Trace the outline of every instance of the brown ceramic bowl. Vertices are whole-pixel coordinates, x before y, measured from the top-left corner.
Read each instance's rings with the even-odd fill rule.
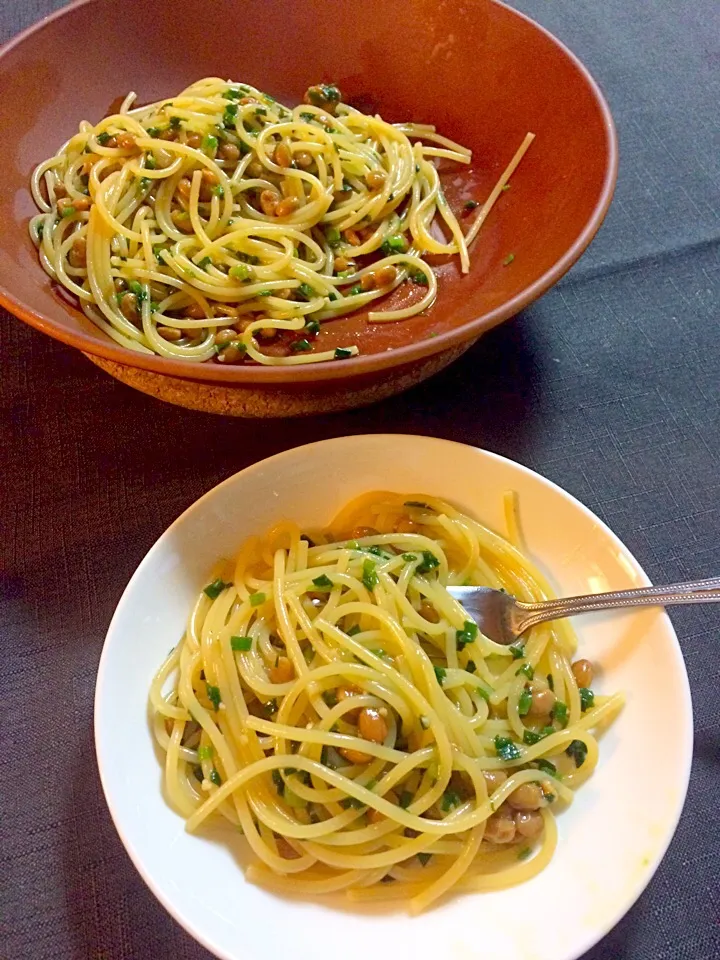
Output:
[[[250,416],[273,416],[342,409],[394,394],[444,367],[487,330],[516,313],[553,285],[583,253],[607,212],[616,179],[617,144],[609,108],[587,70],[561,43],[524,15],[491,0],[469,0],[463,5],[426,0],[410,0],[399,6],[383,0],[213,0],[199,6],[195,0],[79,0],[19,36],[0,52],[0,87],[3,111],[0,165],[5,178],[0,203],[0,301],[21,319],[82,351],[111,374],[147,392],[189,407]],[[537,136],[471,249],[472,272],[462,277],[456,260],[438,263],[439,293],[435,306],[424,314],[395,323],[369,325],[363,311],[327,324],[320,337],[325,348],[357,342],[362,354],[350,360],[289,368],[188,363],[134,353],[115,344],[63,298],[40,267],[27,231],[27,219],[36,211],[27,185],[34,165],[54,153],[84,119],[99,120],[132,88],[143,103],[176,93],[191,82],[211,74],[251,83],[287,103],[298,103],[307,85],[324,79],[337,81],[348,101],[392,121],[432,122],[444,134],[473,149],[473,165],[444,175],[450,202],[459,205],[468,198],[484,199],[526,134],[530,130]]]

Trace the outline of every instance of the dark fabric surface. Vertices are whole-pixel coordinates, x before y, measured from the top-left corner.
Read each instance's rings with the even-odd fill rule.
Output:
[[[149,893],[122,848],[102,799],[93,752],[91,699],[103,637],[116,602],[137,563],[166,526],[201,493],[242,467],[288,447],[331,436],[387,430],[441,436],[488,448],[526,464],[567,488],[610,524],[657,582],[720,574],[720,343],[718,338],[720,203],[720,17],[716,0],[554,0],[522,0],[521,7],[566,41],[594,72],[609,97],[619,129],[622,165],[616,198],[602,233],[572,273],[539,303],[491,334],[441,376],[395,400],[355,413],[301,421],[255,424],[187,412],[152,400],[112,381],[77,354],[1,313],[0,444],[0,957],[4,960],[203,960],[209,956],[168,917]],[[672,613],[687,660],[695,707],[695,756],[688,800],[678,832],[659,871],[635,907],[585,960],[709,960],[720,957],[720,843],[716,799],[720,786],[719,607],[694,607]],[[7,37],[62,3],[57,0],[1,1],[0,37]]]

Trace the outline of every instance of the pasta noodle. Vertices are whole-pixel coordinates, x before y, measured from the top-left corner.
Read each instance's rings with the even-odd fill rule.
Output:
[[[254,856],[246,877],[271,889],[303,895],[344,891],[352,901],[403,899],[415,913],[452,891],[499,889],[535,876],[550,860],[556,843],[555,811],[571,803],[576,789],[592,774],[598,759],[597,731],[611,721],[622,705],[622,695],[600,696],[578,685],[571,662],[577,642],[566,620],[533,628],[523,645],[507,649],[485,638],[445,587],[455,584],[484,583],[531,602],[551,596],[545,578],[513,544],[439,499],[374,492],[349,503],[323,534],[303,535],[296,523],[282,522],[265,537],[246,541],[234,563],[221,561],[194,606],[185,635],[158,672],[149,692],[154,731],[165,756],[165,795],[193,832],[218,815],[241,828]]]
[[[296,365],[348,358],[359,352],[357,345],[322,350],[321,324],[366,307],[371,322],[404,320],[430,307],[438,294],[435,273],[423,257],[432,254],[458,255],[463,273],[469,270],[468,248],[534,136],[529,133],[466,233],[445,198],[436,163],[442,159],[468,165],[472,153],[423,124],[391,124],[341,103],[339,91],[332,84],[309,88],[305,104],[290,109],[251,86],[207,77],[168,100],[135,108],[135,94],[128,94],[118,113],[94,125],[83,120],[77,134],[33,172],[32,191],[41,212],[30,221],[30,232],[45,271],[77,298],[86,316],[118,343],[135,351],[195,362]],[[375,302],[407,281],[417,285],[411,304],[381,312]]]

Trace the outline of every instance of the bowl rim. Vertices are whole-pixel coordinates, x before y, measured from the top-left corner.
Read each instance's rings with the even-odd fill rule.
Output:
[[[218,364],[196,363],[134,352],[109,340],[105,343],[96,341],[88,333],[68,329],[44,313],[36,313],[27,307],[0,281],[0,304],[21,320],[49,336],[81,351],[117,363],[187,380],[231,384],[260,383],[274,384],[330,381],[379,372],[418,361],[475,338],[516,314],[541,296],[564,275],[582,255],[601,226],[613,197],[618,171],[618,142],[616,129],[609,105],[597,82],[584,64],[562,41],[532,18],[498,0],[484,0],[529,24],[552,42],[572,63],[586,84],[599,109],[607,140],[607,164],[600,194],[593,210],[582,230],[568,250],[543,274],[512,298],[494,309],[436,337],[405,344],[382,353],[362,354],[342,360],[290,366],[223,366]],[[85,6],[111,2],[111,0],[74,0],[71,3],[28,27],[0,48],[0,60],[35,34],[59,19]]]
[[[115,808],[105,771],[103,757],[107,751],[101,717],[103,692],[107,684],[108,642],[133,584],[143,576],[159,546],[193,512],[198,510],[222,488],[237,481],[239,476],[263,470],[268,463],[276,464],[297,455],[300,450],[312,452],[317,447],[333,445],[341,449],[361,439],[385,440],[393,443],[411,441],[436,446],[439,454],[449,446],[468,448],[533,479],[552,493],[560,495],[597,527],[629,562],[632,569],[646,586],[652,584],[640,563],[626,545],[600,517],[563,487],[527,466],[487,449],[442,438],[410,434],[381,433],[340,436],[293,447],[253,463],[216,484],[192,503],[162,532],[142,558],[125,587],[114,611],[105,636],[98,667],[93,705],[93,728],[95,753],[102,790],[111,818],[123,845],[134,866],[152,893],[176,922],[199,943],[220,960],[239,960],[239,954],[228,952],[214,942],[212,935],[201,930],[185,917],[144,866],[141,853],[126,834],[121,816]],[[657,871],[675,835],[687,799],[693,756],[694,733],[692,696],[687,669],[679,639],[667,611],[660,613],[673,644],[672,653],[676,660],[680,696],[683,701],[682,723],[685,727],[684,762],[673,812],[666,822],[664,839],[656,848],[643,873],[638,875],[622,905],[608,913],[566,960],[579,960],[614,928],[640,898]]]

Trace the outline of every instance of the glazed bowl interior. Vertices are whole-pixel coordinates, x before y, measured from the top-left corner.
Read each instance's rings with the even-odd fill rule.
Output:
[[[463,5],[424,0],[408,0],[401,9],[382,0],[341,0],[320,4],[307,0],[219,0],[199,7],[190,0],[135,0],[131,5],[105,0],[80,0],[10,43],[0,55],[0,78],[4,114],[0,156],[6,182],[0,198],[0,301],[28,323],[93,355],[166,374],[230,382],[332,379],[403,364],[453,347],[512,315],[554,283],[580,255],[596,231],[610,202],[616,171],[616,142],[608,107],[587,71],[557,40],[522,15],[491,0],[472,0]],[[324,325],[320,347],[358,344],[362,356],[342,362],[289,368],[194,364],[138,354],[114,344],[58,291],[40,267],[26,227],[35,208],[27,186],[34,165],[55,153],[84,118],[95,122],[117,109],[120,98],[133,89],[140,104],[173,95],[206,75],[246,81],[290,104],[298,103],[309,83],[336,80],[348,102],[366,111],[380,112],[385,119],[434,123],[439,131],[473,149],[473,165],[442,174],[450,203],[458,210],[468,198],[484,200],[529,130],[537,136],[471,249],[471,273],[462,277],[456,259],[436,262],[440,293],[433,309],[402,322],[369,325],[363,311]],[[407,283],[392,295],[397,299],[407,296]]]

